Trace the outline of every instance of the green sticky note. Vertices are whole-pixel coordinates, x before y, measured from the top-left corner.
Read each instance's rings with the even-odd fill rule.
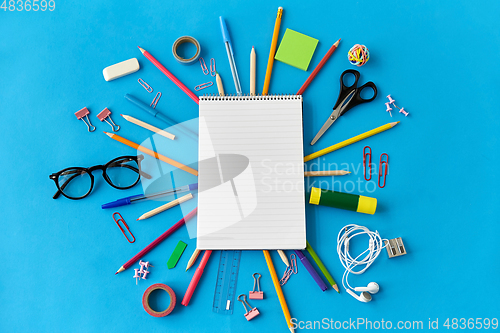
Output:
[[[173,252],[170,257],[167,263],[167,267],[170,269],[174,268],[179,260],[184,251],[187,246],[187,244],[181,241],[179,241]]]
[[[275,59],[282,62],[305,71],[307,71],[308,67],[319,41],[313,38],[290,29],[286,29],[286,30],[275,56]]]

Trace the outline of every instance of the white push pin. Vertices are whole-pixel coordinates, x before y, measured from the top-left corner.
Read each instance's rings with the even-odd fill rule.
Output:
[[[391,112],[392,108],[390,106],[390,102],[386,102],[388,103],[385,103],[386,107],[387,107],[386,112],[389,112],[391,117],[392,117],[392,113]]]
[[[409,112],[406,112],[404,109],[404,107],[400,109],[399,112],[400,113],[404,114],[405,116],[405,117],[409,115]]]
[[[391,95],[388,95],[387,97],[389,100],[389,104],[395,103],[395,100],[392,99]]]

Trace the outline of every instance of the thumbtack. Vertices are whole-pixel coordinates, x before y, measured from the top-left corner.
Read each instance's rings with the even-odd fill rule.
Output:
[[[134,278],[136,279],[136,286],[137,284],[138,278],[140,279],[141,277],[139,273],[139,269],[134,269],[135,273],[133,277]]]
[[[120,128],[120,126],[116,125],[113,121],[110,116],[111,112],[109,109],[106,108],[100,112],[97,116],[97,117],[101,122],[104,121],[108,123],[112,128],[112,131],[115,132],[119,130]],[[106,119],[107,117],[109,120],[109,121]],[[115,128],[116,126],[116,130]]]
[[[139,271],[140,274],[142,274],[147,270],[144,270],[144,266],[141,265],[141,267]]]
[[[390,106],[390,102],[386,102],[388,103],[385,103],[386,107],[387,107],[386,112],[389,112],[391,117],[392,117],[392,113],[391,112],[392,108]]]
[[[144,271],[143,274],[142,279],[144,279],[145,281],[147,274],[151,273],[148,271]]]
[[[146,269],[150,267],[155,267],[148,262],[145,262],[141,260],[140,261],[139,263],[142,267],[143,265]]]
[[[391,95],[388,95],[387,97],[389,100],[389,104],[391,104],[395,102],[396,101],[392,99]]]
[[[91,132],[95,131],[96,127],[92,125],[88,117],[89,111],[85,106],[84,108],[75,113],[75,115],[79,121],[81,119],[87,126],[88,127],[88,131]],[[87,120],[86,122],[84,118],[84,116]]]
[[[400,109],[399,113],[401,113],[405,115],[405,117],[409,115],[409,112],[406,112],[404,109],[404,107]]]

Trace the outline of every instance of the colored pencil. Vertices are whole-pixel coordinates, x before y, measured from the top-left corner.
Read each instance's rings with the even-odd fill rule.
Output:
[[[199,98],[188,88],[169,71],[157,60],[148,52],[142,48],[138,47],[143,55],[149,60],[162,72],[173,82],[183,91],[195,102],[199,105]]]
[[[294,251],[306,269],[320,288],[323,291],[327,290],[327,287],[315,269],[307,258],[302,251],[303,250],[294,250]]]
[[[290,266],[289,261],[286,255],[283,250],[277,250],[277,251],[281,258],[283,262],[288,267]]]
[[[304,157],[304,162],[306,162],[329,153],[347,146],[387,130],[392,128],[397,125],[399,121],[397,122],[392,122],[369,131],[349,139],[336,144],[311,154]]]
[[[131,266],[159,244],[168,237],[188,220],[195,216],[197,213],[197,208],[196,208],[190,212],[156,239],[123,265],[115,274],[115,275],[125,270]]]
[[[115,140],[131,147],[137,150],[156,158],[162,161],[178,168],[196,176],[198,176],[198,171],[167,157],[151,150],[145,147],[139,145],[116,134],[105,132],[103,132],[111,138]]]
[[[340,176],[350,174],[351,172],[343,170],[333,170],[329,171],[314,171],[304,172],[304,176],[306,177],[319,176]]]
[[[144,128],[161,135],[169,139],[174,140],[176,136],[172,134],[161,129],[144,122],[135,118],[131,116],[120,114],[123,118],[129,122],[130,122]]]
[[[254,96],[256,93],[256,55],[254,47],[252,45],[252,48],[250,56],[250,95]]]
[[[192,296],[203,273],[205,267],[212,252],[212,250],[206,250],[199,265],[194,274],[186,292],[181,303],[183,305],[187,307],[189,303]]]
[[[291,321],[291,316],[279,282],[271,257],[268,250],[263,250],[264,255],[267,265],[269,269],[270,273],[276,292],[281,306],[286,320],[287,325],[292,333],[294,333],[293,325]]]
[[[278,8],[273,35],[269,56],[265,79],[263,89],[263,95],[267,95],[268,93],[271,76],[273,65],[276,49],[281,21],[283,10],[282,6]]]
[[[143,220],[151,217],[171,208],[193,198],[193,195],[190,193],[186,195],[174,200],[167,203],[140,216],[137,220]]]
[[[297,95],[302,95],[306,89],[313,80],[324,65],[334,52],[338,46],[340,39],[336,42],[335,42],[316,67],[304,83],[297,93]]]
[[[202,250],[196,249],[193,253],[191,257],[188,262],[186,269],[186,272],[189,268],[193,267],[192,266],[196,261],[201,251]]]
[[[321,271],[332,287],[334,289],[339,293],[339,289],[336,282],[335,281],[319,257],[315,252],[314,250],[308,242],[306,239],[306,249],[309,253]]]
[[[223,84],[220,76],[217,72],[216,75],[216,82],[218,91],[220,96],[224,96],[224,93]]]

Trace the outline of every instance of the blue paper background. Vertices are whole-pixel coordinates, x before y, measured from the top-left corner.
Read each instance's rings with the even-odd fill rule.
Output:
[[[157,201],[118,208],[138,240],[129,245],[111,218],[112,211],[100,210],[100,204],[142,191],[140,187],[125,191],[114,190],[97,173],[94,191],[86,200],[51,199],[56,187],[47,175],[70,166],[89,166],[104,163],[120,155],[135,154],[134,150],[110,139],[101,132],[111,129],[95,117],[105,106],[111,110],[113,120],[123,128],[117,133],[138,143],[148,138],[150,132],[124,121],[118,114],[128,114],[162,127],[162,123],[130,105],[122,96],[130,92],[146,102],[153,99],[136,81],[142,78],[163,95],[157,108],[178,121],[196,118],[199,111],[194,103],[140,54],[137,45],[144,47],[191,88],[213,78],[202,74],[199,65],[181,66],[171,56],[171,46],[177,37],[188,34],[200,40],[204,59],[215,58],[227,93],[235,93],[217,16],[224,15],[230,31],[243,91],[249,92],[249,54],[253,44],[258,56],[257,89],[261,92],[277,7],[285,7],[279,38],[288,27],[320,40],[308,73],[275,61],[270,93],[295,93],[335,40],[343,38],[339,48],[304,94],[304,123],[305,153],[310,153],[386,123],[401,120],[397,128],[323,157],[319,168],[347,168],[354,172],[346,177],[310,179],[323,186],[375,197],[380,201],[377,213],[371,216],[307,204],[307,237],[340,285],[343,270],[336,253],[336,236],[341,227],[351,222],[378,230],[384,238],[403,237],[408,255],[388,260],[385,250],[366,274],[349,278],[352,286],[362,286],[376,280],[382,288],[369,305],[356,301],[342,289],[340,295],[330,289],[323,294],[302,266],[283,289],[292,315],[302,321],[330,318],[342,321],[364,318],[373,321],[422,321],[427,330],[429,318],[439,321],[440,330],[446,318],[499,318],[495,287],[499,281],[498,241],[499,127],[497,103],[500,70],[497,62],[500,38],[498,23],[499,1],[347,1],[341,2],[261,1],[224,3],[213,1],[57,1],[55,12],[0,11],[0,119],[2,183],[0,249],[4,267],[0,276],[0,330],[4,332],[129,332],[155,331],[183,332],[286,332],[285,321],[262,254],[258,251],[243,252],[237,293],[247,293],[252,287],[252,273],[260,271],[265,300],[250,302],[262,315],[247,323],[240,303],[231,317],[211,313],[219,253],[213,254],[188,308],[179,304],[195,270],[183,271],[196,243],[183,227],[144,258],[155,265],[147,280],[135,285],[132,269],[115,276],[114,271],[183,216],[179,207],[142,222],[134,219],[158,205]],[[338,95],[340,73],[350,67],[345,54],[356,42],[369,46],[371,60],[361,70],[361,82],[375,81],[380,93],[374,102],[357,107],[336,122],[314,148],[308,144],[329,115]],[[141,298],[146,287],[159,282],[170,285],[179,299],[173,314],[164,318],[152,318],[142,309]],[[391,156],[386,188],[373,190],[375,183],[367,184],[362,177],[362,147],[370,144],[376,164],[383,151]],[[138,73],[110,82],[103,81],[102,68],[136,56],[142,67]],[[176,269],[168,270],[165,264],[179,239],[189,244]],[[388,93],[411,114],[407,118],[395,113],[391,119],[384,107]],[[73,114],[86,105],[91,110],[90,119],[97,129],[93,134]],[[280,277],[285,268],[275,252],[271,254]],[[168,151],[181,158],[189,152]],[[216,93],[215,85],[202,93]],[[361,240],[354,251],[367,245]]]

